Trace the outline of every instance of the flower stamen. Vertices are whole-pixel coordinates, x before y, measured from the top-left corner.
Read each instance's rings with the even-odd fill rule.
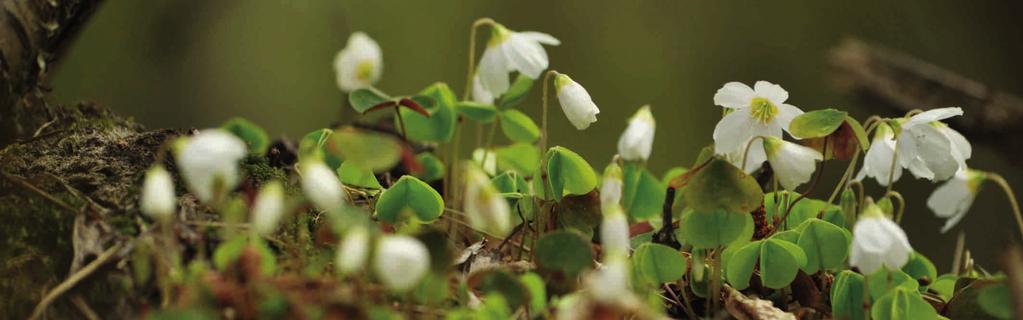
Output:
[[[770,123],[770,122],[779,112],[778,108],[769,100],[765,98],[757,97],[751,100],[750,109],[751,116],[755,119],[764,124]]]

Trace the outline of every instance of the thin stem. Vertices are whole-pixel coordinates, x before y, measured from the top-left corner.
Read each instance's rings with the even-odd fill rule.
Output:
[[[488,158],[491,152],[490,149],[492,145],[500,121],[500,117],[497,117],[491,127],[491,129],[488,134],[486,142],[483,148],[484,153],[482,158],[481,165],[485,168]]]
[[[844,189],[849,180],[852,176],[852,173],[855,168],[861,153],[861,149],[857,149],[854,154],[847,167],[835,188],[830,195],[827,201],[829,205],[833,203],[834,199],[838,196],[840,190]]]
[[[884,196],[894,199],[898,200],[899,204],[899,207],[895,214],[895,220],[896,224],[900,224],[903,216],[906,204],[904,199],[902,195],[898,192],[894,191],[890,191]]]
[[[552,77],[560,74],[555,70],[548,70],[544,76],[542,93],[542,129],[540,139],[540,145],[541,157],[546,150],[548,135],[548,118],[549,84]]]
[[[1020,207],[1016,198],[1013,190],[1006,180],[1003,177],[996,173],[987,173],[987,179],[991,180],[1000,186],[1006,195],[1009,200],[1011,206],[1013,210],[1018,227],[1023,236],[1023,214],[1021,214]]]
[[[749,152],[752,145],[755,140],[760,139],[762,142],[765,138],[762,136],[755,136],[748,141],[743,154],[741,165],[740,169],[744,171],[746,170],[746,166]]]
[[[468,64],[467,76],[464,90],[462,100],[468,100],[472,89],[473,79],[476,71],[475,60],[476,41],[478,28],[484,25],[488,25],[492,26],[497,24],[493,19],[485,17],[475,20],[470,29]]]
[[[961,268],[965,245],[965,231],[960,230],[958,234],[956,244],[951,273],[954,275],[959,275],[960,269]]]
[[[117,243],[112,246],[103,252],[94,260],[80,270],[73,274],[68,278],[56,287],[48,292],[46,296],[38,303],[29,319],[39,319],[50,304],[55,301],[58,297],[72,288],[79,282],[97,270],[101,266],[110,260],[122,248],[122,243]]]
[[[539,145],[540,165],[539,173],[545,197],[554,198],[548,182],[547,171],[546,173],[547,162],[545,154],[547,148],[548,130],[548,111],[550,79],[559,73],[554,70],[548,70],[545,74],[542,86],[542,127]],[[537,222],[535,238],[538,238],[545,230],[546,225],[543,219],[546,212],[544,202],[541,198],[537,206],[538,209],[537,214],[534,218]],[[538,239],[534,239],[534,245]],[[534,180],[539,177],[533,177]]]
[[[893,187],[894,181],[894,175],[898,157],[898,152],[900,144],[900,140],[896,135],[896,141],[892,153],[892,158],[891,163],[889,169],[889,174],[887,182],[886,194],[891,192]],[[1020,225],[1023,226],[1023,224]],[[1023,228],[1020,229],[1023,230]]]
[[[395,115],[397,118],[400,126],[402,139],[406,141],[408,140],[407,137],[407,131],[406,126],[400,111],[400,106],[397,105],[394,107],[395,111]]]
[[[708,310],[708,314],[712,314],[718,310],[719,306],[721,283],[721,264],[720,266],[721,251],[724,247],[717,247],[711,255],[711,274],[710,283],[711,295],[709,298],[711,301],[711,310]]]

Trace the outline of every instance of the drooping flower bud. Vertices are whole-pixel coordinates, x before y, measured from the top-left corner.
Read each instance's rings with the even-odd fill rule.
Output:
[[[475,166],[467,166],[466,187],[464,208],[469,223],[472,228],[497,236],[506,236],[511,230],[511,215],[509,205],[505,198],[500,195],[488,177]]]
[[[344,200],[344,192],[341,184],[335,172],[321,161],[313,160],[308,160],[300,164],[302,175],[301,186],[306,196],[315,206],[321,210],[328,211],[336,208],[342,205]]]
[[[177,200],[172,177],[163,166],[157,164],[150,168],[146,173],[144,180],[140,202],[140,208],[143,213],[157,220],[171,219],[175,212]]]
[[[600,192],[601,207],[603,212],[605,213],[613,207],[620,207],[621,203],[623,183],[623,175],[621,167],[613,162],[605,168]]]
[[[268,235],[273,233],[277,227],[280,220],[284,213],[284,192],[283,187],[279,181],[271,181],[262,187],[253,205],[252,212],[252,227],[254,232],[259,235]]]
[[[568,120],[579,130],[583,130],[589,127],[593,123],[597,121],[597,115],[600,111],[590,96],[586,89],[565,74],[558,74],[555,79],[555,86],[560,104]]]
[[[627,128],[621,136],[618,142],[618,153],[624,160],[631,161],[646,161],[649,157],[652,150],[652,146],[655,132],[655,121],[649,106],[642,106],[630,120]]]
[[[370,251],[370,234],[366,227],[361,225],[350,228],[341,240],[338,249],[336,260],[337,269],[340,274],[347,275],[361,271],[364,267]]]
[[[430,265],[430,258],[427,247],[417,239],[402,235],[388,235],[379,240],[374,258],[373,267],[376,275],[386,287],[397,292],[404,292],[413,288],[426,274]]]

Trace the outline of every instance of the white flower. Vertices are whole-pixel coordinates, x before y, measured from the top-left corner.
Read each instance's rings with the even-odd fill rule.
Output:
[[[284,212],[284,192],[283,187],[279,181],[273,181],[264,185],[261,189],[252,207],[252,227],[254,232],[259,235],[267,235],[273,233],[277,226]]]
[[[941,230],[942,234],[946,232],[956,225],[966,214],[973,202],[977,194],[980,184],[986,179],[986,175],[982,172],[969,169],[964,169],[957,172],[953,178],[936,188],[927,201],[927,205],[935,214],[938,217],[947,219]]]
[[[620,207],[622,195],[623,181],[622,168],[612,161],[604,170],[600,194],[602,212],[608,210],[614,207]]]
[[[600,111],[586,90],[581,85],[574,81],[568,76],[564,74],[558,74],[555,79],[555,86],[560,104],[568,120],[579,130],[583,130],[589,127],[592,123],[597,121],[597,115]]]
[[[602,267],[588,274],[584,281],[585,286],[588,290],[589,294],[597,301],[611,305],[619,305],[626,301],[630,300],[632,293],[629,287],[629,267],[627,256],[617,256],[603,263]]]
[[[473,162],[478,166],[483,169],[484,172],[489,175],[496,175],[497,169],[497,156],[495,152],[486,150],[482,148],[478,148],[473,151],[472,156]]]
[[[763,143],[767,158],[779,181],[784,188],[788,190],[794,190],[800,185],[810,180],[812,175],[816,170],[816,162],[823,161],[823,155],[819,152],[813,149],[790,142],[777,137],[765,137]]]
[[[226,131],[219,129],[208,129],[186,139],[177,154],[177,162],[182,175],[189,188],[201,201],[206,202],[213,200],[214,196],[219,196],[235,187],[239,181],[238,166],[238,161],[246,156],[246,144],[236,136]]]
[[[379,80],[382,72],[382,56],[380,47],[377,43],[363,32],[355,32],[350,35],[346,47],[337,54],[334,61],[334,67],[336,74],[338,86],[343,92],[349,92],[357,89],[370,87],[374,83]]]
[[[914,176],[934,181],[939,181],[951,178],[961,167],[965,167],[965,161],[972,151],[967,141],[959,134],[938,121],[963,114],[960,108],[954,107],[928,110],[912,116],[901,124],[902,131],[898,138],[897,150],[899,163],[910,171]],[[957,144],[953,147],[953,138]]]
[[[621,136],[618,142],[618,153],[624,160],[631,161],[646,161],[650,155],[654,138],[655,130],[655,121],[650,110],[649,106],[643,106],[630,120],[628,126]]]
[[[500,237],[507,235],[512,230],[511,219],[511,211],[507,200],[499,194],[486,174],[474,166],[468,166],[467,171],[464,210],[467,216],[469,224],[475,229]]]
[[[616,205],[614,209],[606,210],[604,212],[603,220],[600,227],[600,236],[602,248],[605,257],[618,256],[628,256],[631,245],[629,235],[630,235],[629,226],[627,219],[622,208]]]
[[[361,271],[364,266],[369,255],[370,234],[366,227],[362,226],[356,226],[349,229],[339,244],[335,263],[336,263],[338,272],[343,275],[347,275]]]
[[[493,104],[495,100],[495,95],[485,89],[482,84],[478,73],[473,76],[472,98],[474,102],[485,104]]]
[[[860,181],[867,176],[874,178],[880,186],[888,186],[889,175],[892,171],[892,157],[895,153],[896,143],[894,139],[894,131],[890,126],[882,122],[877,125],[873,139],[864,159],[864,163],[862,168],[854,180]],[[892,183],[898,181],[902,174],[903,169],[899,164],[894,167],[894,174],[891,174]]]
[[[430,265],[430,259],[427,247],[418,240],[409,236],[399,235],[388,235],[380,239],[377,245],[377,249],[373,264],[376,275],[384,285],[394,291],[403,292],[413,288],[427,272]]]
[[[299,164],[302,171],[301,184],[302,188],[305,194],[314,205],[321,210],[328,211],[341,206],[344,200],[344,192],[341,184],[335,172],[321,161],[307,161]]]
[[[482,56],[479,65],[478,74],[481,79],[482,88],[496,97],[505,93],[510,85],[508,72],[516,71],[533,79],[537,79],[548,66],[549,62],[546,52],[541,44],[555,46],[560,44],[559,40],[545,33],[533,32],[516,32],[509,30],[503,26],[495,23],[492,29],[492,35]]]
[[[852,245],[849,262],[851,266],[858,267],[863,274],[872,274],[883,266],[890,270],[898,270],[907,263],[913,251],[903,230],[895,223],[884,215],[877,205],[870,203],[861,214],[854,227]]]
[[[177,200],[172,177],[162,165],[155,165],[146,172],[143,184],[140,200],[140,208],[143,213],[155,219],[160,220],[171,218],[175,212]]]
[[[733,110],[722,118],[715,128],[713,135],[716,154],[728,156],[739,166],[747,145],[753,137],[762,136],[781,137],[783,132],[788,130],[789,125],[793,118],[803,113],[798,107],[783,103],[788,99],[789,93],[778,85],[765,81],[757,81],[753,88],[738,82],[729,82],[716,92],[714,99],[714,104]],[[751,148],[744,171],[749,172],[757,171],[766,159],[758,140]]]

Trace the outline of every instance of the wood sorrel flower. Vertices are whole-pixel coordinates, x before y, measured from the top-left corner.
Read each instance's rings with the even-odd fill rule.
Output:
[[[472,99],[474,102],[486,104],[493,104],[496,98],[493,94],[485,89],[482,84],[480,78],[479,73],[476,73],[473,78],[472,95]]]
[[[823,155],[816,150],[786,141],[778,137],[764,137],[763,145],[765,149],[767,159],[783,187],[788,190],[794,190],[800,185],[808,181],[816,170],[816,162],[823,161]]]
[[[601,267],[588,274],[584,282],[585,286],[592,297],[600,302],[612,305],[618,305],[631,300],[633,294],[629,288],[629,267],[627,255],[617,255],[608,258]]]
[[[530,31],[522,32],[512,31],[494,22],[490,39],[479,63],[478,75],[481,81],[482,88],[495,97],[502,95],[507,91],[510,85],[508,72],[515,71],[536,80],[549,64],[548,55],[541,44],[555,46],[560,44],[559,40],[548,34]]]
[[[427,272],[430,264],[430,259],[427,247],[418,240],[409,236],[399,235],[388,235],[378,240],[373,266],[376,275],[386,287],[397,292],[403,292],[413,288]]]
[[[346,47],[337,53],[334,62],[334,67],[336,74],[337,83],[340,89],[345,92],[349,92],[358,89],[369,87],[380,79],[382,71],[382,56],[380,47],[377,43],[363,32],[355,32],[350,35]]]
[[[273,233],[277,226],[284,212],[284,192],[283,187],[279,181],[271,181],[262,187],[252,207],[252,227],[254,232],[259,235],[267,235]]]
[[[152,167],[146,172],[143,184],[140,200],[140,208],[143,213],[157,220],[165,220],[171,218],[175,212],[177,200],[172,177],[162,165],[157,164]]]
[[[927,201],[927,205],[935,214],[938,217],[947,219],[944,225],[941,229],[942,234],[946,232],[956,225],[965,215],[968,211],[974,200],[982,183],[986,178],[986,173],[969,169],[962,169],[954,175],[954,177],[935,189]]]
[[[965,168],[965,160],[969,158],[972,149],[967,141],[960,134],[938,121],[963,114],[962,110],[956,107],[928,110],[912,116],[901,124],[902,131],[898,138],[897,150],[899,163],[910,171],[914,176],[934,181],[942,181],[950,178],[961,168]]]
[[[603,218],[600,228],[600,233],[602,249],[606,256],[617,255],[628,256],[630,248],[629,227],[626,215],[620,205],[615,205],[614,208],[604,211]]]
[[[511,230],[511,211],[507,200],[498,193],[488,176],[475,166],[468,166],[467,172],[464,209],[469,223],[473,228],[499,237],[507,235]]]
[[[302,171],[301,186],[307,198],[318,208],[325,211],[331,210],[341,206],[344,200],[344,193],[342,185],[334,171],[321,161],[315,160],[308,160],[301,163],[300,167]]]
[[[219,129],[208,129],[186,139],[178,151],[176,159],[178,166],[187,185],[200,201],[207,202],[213,200],[215,196],[219,196],[233,189],[239,181],[238,163],[246,154],[246,144],[236,136],[226,131]]]
[[[713,133],[716,154],[729,156],[734,162],[741,162],[747,145],[751,139],[757,136],[772,137],[781,137],[783,132],[788,130],[789,125],[793,118],[803,113],[798,107],[783,103],[788,99],[789,95],[781,86],[765,81],[757,81],[753,88],[739,82],[729,82],[717,91],[714,97],[714,104],[733,110],[719,121]],[[744,170],[748,173],[758,170],[767,158],[759,140],[750,149]]]
[[[883,214],[881,209],[875,203],[869,203],[866,207],[854,226],[850,257],[849,262],[851,266],[858,267],[863,274],[868,275],[874,273],[883,266],[890,270],[898,270],[907,263],[913,251],[904,232],[898,225]]]
[[[655,132],[655,121],[650,110],[649,106],[642,106],[630,120],[628,126],[621,136],[618,142],[618,153],[624,160],[633,161],[646,161],[650,155]]]
[[[607,211],[616,207],[620,209],[621,205],[623,182],[623,175],[621,167],[613,162],[605,168],[600,191],[601,208],[605,215]]]
[[[336,263],[338,272],[343,275],[347,275],[361,271],[363,268],[369,255],[370,235],[368,229],[364,226],[359,225],[349,229],[341,240],[339,245],[335,263]]]
[[[555,86],[560,104],[568,120],[579,130],[584,130],[597,120],[597,115],[600,111],[586,90],[579,84],[566,75],[558,73],[555,79]]]
[[[865,156],[863,166],[854,180],[860,181],[866,177],[871,177],[875,179],[880,186],[888,186],[890,177],[892,183],[898,181],[902,174],[903,167],[897,165],[893,168],[891,165],[892,157],[895,153],[896,143],[894,139],[895,135],[893,129],[882,121],[877,127],[871,144]]]

